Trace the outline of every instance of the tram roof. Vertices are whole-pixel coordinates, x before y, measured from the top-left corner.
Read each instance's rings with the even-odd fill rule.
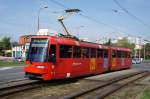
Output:
[[[115,50],[130,51],[132,50],[128,48],[116,47],[108,46],[101,44],[95,43],[84,41],[77,40],[70,38],[61,37],[57,36],[43,35],[34,35],[36,36],[32,36],[32,38],[47,38],[51,39],[52,42],[57,42],[57,43],[66,45],[79,46],[85,47],[98,48],[109,49],[107,48],[111,47],[111,49]]]

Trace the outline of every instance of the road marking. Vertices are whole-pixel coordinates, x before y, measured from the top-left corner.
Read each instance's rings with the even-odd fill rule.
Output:
[[[4,70],[11,69],[14,67],[4,67],[0,68],[0,70]]]

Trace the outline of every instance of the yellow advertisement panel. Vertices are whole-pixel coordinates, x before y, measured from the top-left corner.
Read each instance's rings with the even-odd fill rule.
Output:
[[[95,58],[91,58],[90,61],[90,71],[92,71],[96,70],[96,59]]]
[[[112,67],[115,67],[116,65],[116,58],[112,58]]]

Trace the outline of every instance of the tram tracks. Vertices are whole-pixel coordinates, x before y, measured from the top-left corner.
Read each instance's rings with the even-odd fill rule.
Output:
[[[3,79],[0,83],[0,85],[8,83],[21,81],[26,80],[24,79],[16,79],[14,80],[3,81]]]
[[[145,71],[142,71],[138,72],[130,74],[123,76],[117,77],[116,79],[112,79],[108,81],[106,81],[97,85],[84,89],[76,92],[70,93],[67,95],[63,96],[63,98],[61,99],[101,99],[109,95],[123,87],[130,83],[142,78],[147,76],[150,75],[150,73]]]
[[[100,99],[108,95],[126,85],[129,83],[130,83],[148,75],[150,74],[145,71],[138,71],[123,75],[122,75],[112,78],[110,76],[110,78],[106,80],[102,80],[84,79],[79,79],[84,82],[80,84],[83,85],[81,89],[77,89],[76,92],[70,89],[67,90],[70,91],[64,94],[63,90],[62,92],[58,91],[58,96],[56,95],[54,96],[57,96],[52,99],[71,99],[77,98],[82,99]],[[54,89],[52,88],[56,88],[59,90],[67,89],[65,88],[67,87],[71,88],[70,87],[75,85],[76,84],[71,84],[69,85],[70,82],[73,83],[75,83],[72,81],[71,81],[66,80],[61,82],[60,81],[48,82],[44,82],[32,80],[21,80],[17,81],[14,81],[10,83],[7,83],[0,86],[0,97],[4,97],[10,95],[10,96],[16,93],[21,91],[26,90],[32,89],[39,90],[38,87],[42,87],[43,85],[49,87],[47,86],[52,86],[54,87],[49,89],[52,90]],[[85,85],[87,86],[84,86],[87,81],[87,83],[91,82],[92,81],[94,86],[88,86],[88,84]],[[45,96],[46,98],[43,99],[51,99],[53,98],[48,96],[47,97]],[[64,87],[59,87],[63,89],[59,89],[58,85]],[[76,83],[78,83],[79,82],[75,82]],[[52,92],[48,93],[51,94],[51,93]],[[44,90],[46,90],[45,88]],[[128,79],[130,80],[127,80]],[[36,88],[38,89],[35,89]],[[56,92],[56,89],[55,90]]]
[[[10,82],[1,83],[0,88],[0,97],[15,93],[21,91],[29,89],[35,88],[39,86],[40,81],[33,80],[19,79],[18,80],[8,81]]]

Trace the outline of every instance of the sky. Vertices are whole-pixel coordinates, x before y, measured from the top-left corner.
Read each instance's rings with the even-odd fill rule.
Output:
[[[149,40],[150,34],[150,0],[117,0],[121,6],[127,10],[127,12],[126,12],[117,5],[114,1],[115,0],[0,0],[0,38],[5,37],[11,37],[12,42],[13,41],[18,41],[19,36],[31,34],[34,35],[37,33],[37,18],[39,14],[40,20],[40,28],[45,28],[56,31],[59,33],[64,33],[62,28],[60,24],[57,20],[58,16],[64,15],[65,17],[64,23],[65,23],[70,33],[73,35],[79,36],[81,38],[87,38],[92,41],[99,39],[103,37],[114,38],[127,36],[138,37]],[[64,13],[64,10],[70,8],[77,8],[81,10],[81,12],[73,15]],[[128,12],[140,19],[140,22],[132,16],[127,13]],[[38,13],[40,8],[44,7],[45,6],[49,7],[45,9],[43,9]],[[55,2],[53,1],[59,2],[59,4],[53,3]],[[81,14],[83,15],[85,16],[81,16]],[[61,2],[62,5],[60,5]],[[86,16],[88,17],[83,17]]]

